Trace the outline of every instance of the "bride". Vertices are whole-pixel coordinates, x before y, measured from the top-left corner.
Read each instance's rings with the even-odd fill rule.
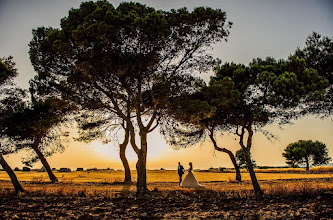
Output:
[[[203,187],[201,186],[203,185],[199,184],[192,171],[193,169],[192,162],[190,162],[189,165],[188,173],[185,177],[183,181],[181,182],[181,186],[184,187],[192,187],[194,188],[199,187]]]

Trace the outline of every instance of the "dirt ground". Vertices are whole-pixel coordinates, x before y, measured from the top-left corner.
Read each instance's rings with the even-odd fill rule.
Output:
[[[333,219],[333,178],[329,176],[323,177],[316,174],[310,178],[306,176],[302,179],[287,179],[285,174],[277,174],[281,179],[274,178],[265,174],[259,182],[265,194],[262,198],[255,198],[251,182],[247,180],[240,183],[233,181],[225,181],[226,177],[221,174],[216,174],[210,178],[214,180],[199,182],[205,186],[201,189],[191,189],[179,187],[177,182],[160,182],[159,179],[150,177],[148,184],[149,193],[144,196],[137,196],[135,184],[130,185],[114,181],[98,181],[94,182],[80,181],[68,181],[64,178],[57,185],[33,179],[21,182],[23,186],[28,192],[14,196],[13,188],[9,180],[0,180],[0,219]],[[208,174],[200,174],[207,179]]]
[[[34,194],[4,197],[0,199],[0,218],[3,219],[333,219],[333,192],[319,192],[316,194],[306,195],[278,196],[266,195],[262,198],[256,198],[252,196],[247,198],[231,197],[222,192],[210,190],[185,190],[161,191],[155,190],[144,196],[137,196],[134,192],[118,193],[110,197],[101,194],[93,196],[84,194],[84,193],[70,196],[58,195],[42,195]]]

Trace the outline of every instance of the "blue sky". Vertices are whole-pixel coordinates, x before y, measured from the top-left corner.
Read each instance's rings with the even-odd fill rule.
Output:
[[[216,57],[225,61],[248,64],[253,58],[271,56],[277,59],[285,58],[297,48],[303,46],[306,38],[313,30],[327,36],[333,36],[333,0],[281,0],[277,1],[269,0],[240,1],[235,0],[143,0],[141,2],[157,9],[169,10],[175,8],[186,7],[191,10],[195,7],[204,6],[221,9],[227,12],[227,19],[233,23],[228,41],[215,45],[211,52]],[[59,27],[60,19],[66,16],[71,7],[78,8],[82,0],[0,0],[0,57],[12,55],[17,65],[19,76],[17,80],[18,84],[24,88],[28,88],[28,82],[35,74],[30,62],[28,52],[28,44],[32,37],[32,29],[43,26]],[[284,130],[278,130],[274,127],[268,127],[280,136],[280,141],[272,143],[266,141],[259,134],[256,140],[259,147],[254,150],[253,155],[259,165],[283,165],[281,154],[284,147],[291,141],[296,141],[300,139],[315,139],[319,137],[329,146],[331,158],[333,155],[333,137],[330,137],[333,132],[333,122],[328,119],[323,120],[311,118],[298,120],[293,127],[289,127]],[[190,151],[179,152],[170,151],[163,141],[157,138],[156,143],[163,147],[149,151],[161,155],[157,152],[169,152],[170,157],[182,158],[185,154],[189,154],[196,158],[193,152],[198,151],[198,156],[203,151],[200,147]],[[227,161],[227,157],[217,155],[208,166],[222,166],[220,161]],[[268,152],[275,152],[277,158],[267,159]],[[201,75],[204,79],[208,80],[211,72]],[[207,149],[207,158],[216,153]],[[231,145],[237,150],[231,139],[224,142]],[[116,6],[122,1],[109,1]],[[103,155],[106,151],[101,146],[95,149],[101,149]],[[108,155],[114,155],[114,151],[108,150]],[[206,166],[203,160],[199,167]],[[91,149],[86,145],[87,153]],[[225,162],[224,166],[228,166],[229,162]],[[69,151],[75,152],[74,148]],[[118,159],[115,155],[114,161]],[[170,166],[165,163],[165,167]]]

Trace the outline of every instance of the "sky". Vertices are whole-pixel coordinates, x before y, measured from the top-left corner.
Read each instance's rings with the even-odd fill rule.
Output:
[[[233,22],[228,41],[213,45],[212,53],[214,57],[219,58],[224,62],[231,62],[247,64],[254,58],[271,56],[277,59],[286,58],[298,47],[303,47],[306,37],[314,31],[326,36],[333,37],[333,0],[255,0],[251,1],[243,0],[143,0],[136,1],[158,9],[167,10],[186,7],[190,10],[196,7],[203,6],[221,9],[227,13],[227,20]],[[78,8],[82,1],[78,0],[0,0],[0,57],[13,56],[19,73],[16,82],[23,88],[28,88],[28,81],[36,74],[31,65],[28,53],[29,48],[28,44],[32,38],[32,30],[40,26],[60,27],[60,19],[68,15],[68,11],[72,8]],[[287,164],[282,156],[283,150],[288,144],[303,139],[317,140],[326,144],[329,150],[329,156],[333,159],[333,121],[329,119],[321,119],[310,116],[297,120],[291,125],[285,126],[281,129],[274,125],[266,126],[266,130],[276,135],[278,139],[274,141],[268,141],[261,133],[255,133],[253,140],[252,156],[258,165],[275,166],[282,166]],[[184,149],[176,150],[169,147],[156,129],[149,135],[148,144],[148,169],[176,169],[178,160],[186,166],[191,161],[195,169],[207,169],[211,167],[232,167],[232,163],[225,153],[214,151],[213,146],[209,141]],[[65,152],[53,156],[48,160],[52,168],[69,167],[73,169],[77,167],[92,168],[106,168],[121,169],[122,167],[118,154],[118,141],[116,140],[109,144],[105,145],[97,141],[88,144],[74,141],[70,142]],[[225,134],[218,137],[218,144],[229,149],[234,152],[240,148],[237,141],[232,134]],[[6,157],[8,163],[13,167],[22,167],[21,158],[24,152],[14,155],[10,155]],[[136,156],[129,145],[127,153],[131,169],[135,169]],[[208,82],[212,71],[199,75]],[[110,1],[116,8],[121,1]],[[39,163],[34,167],[42,167]]]

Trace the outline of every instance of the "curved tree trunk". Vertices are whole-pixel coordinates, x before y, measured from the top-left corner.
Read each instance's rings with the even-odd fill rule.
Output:
[[[252,164],[250,154],[250,152],[246,150],[248,149],[243,149],[246,162],[247,167],[250,175],[254,190],[255,190],[255,194],[258,196],[262,196],[263,195],[263,191],[262,191],[258,181],[255,174]]]
[[[38,145],[39,145],[41,141],[41,137],[37,137],[37,138],[33,144],[32,147],[37,154],[40,160],[47,172],[50,180],[52,184],[53,183],[58,182],[58,180],[56,176],[54,174],[49,164],[41,151],[39,150]]]
[[[136,165],[137,171],[137,192],[142,194],[148,191],[147,184],[146,164],[147,156],[147,135],[146,133],[144,134],[140,134],[141,144],[141,148],[138,153],[138,160]]]
[[[234,154],[230,151],[224,148],[222,148],[221,151],[227,153],[229,156],[234,166],[236,174],[236,181],[237,181],[241,182],[242,180],[241,179],[241,175],[240,170],[235,158]]]
[[[131,182],[131,173],[128,161],[125,154],[126,150],[129,140],[129,130],[127,127],[125,130],[125,133],[126,131],[124,141],[121,145],[120,143],[120,158],[123,164],[124,169],[125,173],[125,177],[124,182]]]
[[[234,154],[229,150],[225,148],[222,148],[218,147],[216,142],[214,138],[214,135],[213,130],[210,130],[210,135],[209,135],[211,140],[213,144],[215,149],[221,152],[227,153],[229,156],[234,166],[236,174],[236,181],[242,182],[241,177],[240,169],[236,161]]]
[[[19,182],[15,174],[11,168],[4,159],[2,154],[0,154],[0,163],[4,170],[6,171],[10,178],[15,190],[15,193],[18,194],[20,192],[25,192],[25,191],[22,186]]]
[[[245,146],[243,140],[245,132],[245,128],[243,125],[242,129],[241,134],[237,134],[240,136],[240,140],[239,143],[242,148],[243,152],[244,150],[244,155],[246,162],[253,186],[255,193],[257,196],[261,196],[263,195],[263,191],[262,191],[253,168],[250,154],[250,150],[252,145],[252,141],[253,133],[252,128],[250,123],[246,128],[248,132],[247,145],[248,146]]]

